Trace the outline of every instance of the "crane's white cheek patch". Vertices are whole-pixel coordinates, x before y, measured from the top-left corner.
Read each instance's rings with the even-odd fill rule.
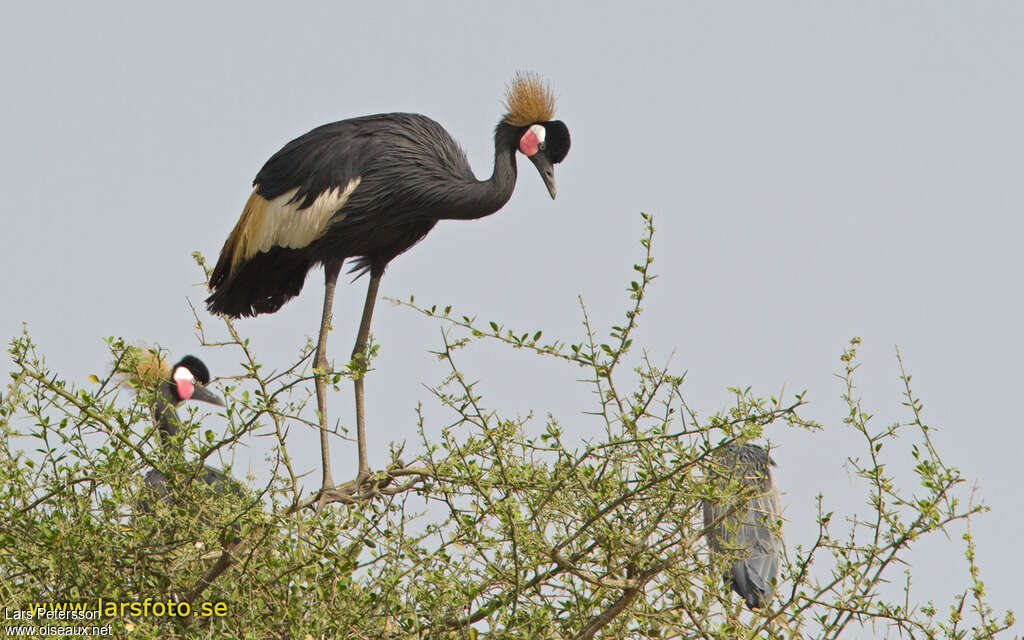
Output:
[[[344,189],[336,187],[320,194],[310,206],[300,209],[301,201],[291,202],[298,189],[293,189],[271,200],[264,199],[254,189],[243,211],[237,242],[234,253],[232,270],[241,262],[261,252],[266,252],[275,247],[299,249],[309,245],[323,233],[331,219],[343,206],[362,180],[358,177],[348,182]]]

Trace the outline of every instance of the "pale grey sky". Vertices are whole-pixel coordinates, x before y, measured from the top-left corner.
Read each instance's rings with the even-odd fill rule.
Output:
[[[240,212],[257,169],[281,144],[321,123],[380,111],[417,111],[438,119],[464,147],[479,177],[489,176],[503,89],[517,69],[536,70],[551,81],[574,142],[570,155],[556,170],[559,198],[553,202],[527,162],[511,202],[496,215],[474,223],[443,222],[419,245],[391,264],[380,293],[434,302],[568,340],[579,339],[578,294],[583,295],[597,324],[615,324],[639,250],[640,210],[656,216],[656,281],[636,342],[687,371],[688,401],[705,416],[729,402],[726,387],[751,385],[761,394],[809,390],[809,414],[827,425],[822,433],[770,431],[786,503],[788,544],[812,541],[815,493],[840,514],[864,509],[863,494],[842,465],[853,439],[843,426],[837,358],[850,336],[863,336],[860,389],[879,426],[904,417],[893,345],[899,344],[941,451],[973,481],[993,511],[973,523],[983,575],[997,607],[1021,606],[1019,541],[1024,538],[1024,492],[1020,492],[1022,327],[1024,90],[1024,3],[892,3],[673,2],[604,6],[599,3],[174,3],[157,8],[127,3],[21,3],[7,9],[0,31],[3,222],[0,247],[5,274],[0,334],[9,339],[26,323],[52,365],[79,382],[108,365],[102,336],[117,335],[203,356],[215,374],[237,373],[237,361],[196,347],[186,295],[197,303],[205,296],[189,252],[215,255]],[[421,383],[438,381],[444,372],[428,351],[439,344],[438,325],[384,302],[374,317],[374,333],[383,350],[367,383],[371,465],[382,466],[388,441],[414,438],[414,408],[420,400],[442,421]],[[579,438],[597,434],[598,424],[580,413],[591,403],[590,389],[525,355],[483,348],[463,354],[462,363],[481,383],[489,405],[507,412],[552,412]],[[278,313],[240,323],[270,365],[283,365],[319,321],[323,276],[315,271],[301,296]],[[958,536],[922,541],[912,554],[916,596],[948,604],[951,586],[967,583]],[[330,353],[339,357],[350,350],[366,286],[340,286]],[[354,472],[355,446],[334,446],[335,477]],[[331,416],[351,420],[348,387],[331,399]],[[317,465],[316,434],[304,433],[308,469]]]

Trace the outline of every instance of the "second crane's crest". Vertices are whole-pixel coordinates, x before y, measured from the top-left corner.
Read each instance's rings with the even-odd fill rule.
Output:
[[[169,379],[171,375],[171,365],[156,348],[129,346],[125,352],[123,357],[117,364],[117,372],[125,384],[132,387],[154,389],[161,381]]]
[[[544,81],[536,74],[528,72],[518,72],[506,92],[505,103],[506,113],[503,121],[514,126],[524,126],[534,123],[549,121],[553,119],[555,108],[555,98],[549,84]]]
[[[161,384],[177,378],[176,372],[184,367],[190,375],[194,384],[205,385],[210,382],[210,373],[205,364],[195,356],[188,355],[172,366],[162,351],[156,347],[130,346],[125,350],[122,358],[116,363],[116,372],[124,384],[135,389],[155,389]]]

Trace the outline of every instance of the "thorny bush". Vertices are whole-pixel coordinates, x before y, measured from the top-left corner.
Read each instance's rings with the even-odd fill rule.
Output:
[[[207,349],[230,349],[239,355],[242,373],[218,382],[228,402],[219,419],[222,435],[200,425],[208,415],[183,410],[180,455],[169,461],[156,461],[151,390],[127,394],[116,373],[131,347],[118,339],[108,339],[113,364],[108,373],[78,385],[50,369],[27,332],[10,342],[11,381],[0,399],[0,455],[4,457],[0,533],[0,602],[11,611],[40,602],[155,601],[226,602],[227,618],[130,617],[110,619],[117,634],[140,638],[187,637],[302,638],[676,638],[837,638],[847,632],[915,638],[993,638],[1010,629],[1013,613],[997,616],[988,605],[969,532],[962,538],[969,571],[961,591],[945,609],[916,602],[909,586],[896,602],[885,598],[880,584],[901,579],[905,555],[918,538],[938,535],[986,509],[973,500],[959,471],[939,457],[905,373],[907,422],[876,430],[854,387],[857,339],[851,341],[841,360],[847,427],[862,436],[863,450],[849,461],[875,513],[872,518],[836,515],[823,495],[817,498],[818,534],[813,540],[791,540],[772,606],[755,613],[744,612],[718,576],[729,557],[709,558],[700,511],[701,499],[734,499],[741,486],[706,482],[712,451],[723,443],[756,441],[768,428],[819,428],[801,414],[806,397],[763,398],[736,388],[734,404],[703,419],[684,402],[683,378],[632,346],[644,300],[652,282],[652,219],[644,214],[643,256],[627,289],[629,298],[621,323],[606,330],[593,325],[581,299],[582,337],[573,343],[545,339],[541,331],[520,331],[410,299],[401,305],[444,327],[438,354],[450,372],[431,392],[452,418],[442,425],[428,424],[420,413],[418,453],[392,451],[392,465],[376,474],[370,492],[341,491],[329,497],[304,495],[302,477],[319,461],[296,460],[289,452],[289,433],[318,425],[308,405],[314,376],[308,340],[289,369],[268,372],[233,323],[224,320],[224,339],[212,340],[197,316],[198,339]],[[601,427],[588,442],[567,438],[557,417],[519,419],[490,406],[458,364],[458,353],[483,340],[560,362],[595,391],[596,404],[582,409]],[[196,480],[196,469],[233,449],[250,432],[277,439],[266,482],[242,495],[216,495]],[[145,514],[138,508],[146,470],[162,463],[181,476],[175,501]],[[884,459],[882,444],[898,436],[914,441],[913,460]],[[890,469],[913,465],[917,484],[902,487]],[[359,367],[349,362],[329,375],[336,388]]]

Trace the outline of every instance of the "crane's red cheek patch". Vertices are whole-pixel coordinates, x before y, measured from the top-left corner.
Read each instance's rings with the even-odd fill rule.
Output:
[[[534,155],[538,149],[539,141],[535,133],[531,130],[528,130],[521,138],[519,146],[519,150],[528,157]]]
[[[189,380],[180,379],[176,381],[178,396],[183,400],[187,400],[191,398],[194,392],[194,386]]]

